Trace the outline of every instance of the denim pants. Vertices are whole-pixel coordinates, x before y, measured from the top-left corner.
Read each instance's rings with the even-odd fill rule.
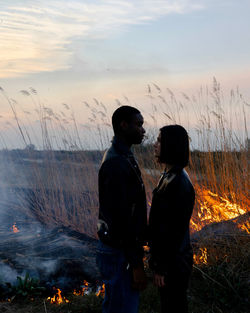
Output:
[[[128,270],[128,263],[125,258],[123,251],[103,244],[104,243],[99,242],[96,261],[102,277],[103,281],[105,285],[105,296],[102,307],[104,313],[138,313],[139,297],[139,292],[131,288],[132,282],[132,273],[130,267]]]

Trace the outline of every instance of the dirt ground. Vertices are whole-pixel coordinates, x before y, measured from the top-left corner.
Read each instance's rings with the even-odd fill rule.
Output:
[[[33,300],[34,301],[21,299],[19,300],[15,300],[11,303],[7,302],[0,302],[0,313],[101,313],[101,306],[102,298],[97,298],[94,294],[87,296],[75,296],[73,295],[67,298],[71,301],[69,303],[65,303],[58,305],[54,304],[50,304],[46,298],[42,298],[40,297]]]

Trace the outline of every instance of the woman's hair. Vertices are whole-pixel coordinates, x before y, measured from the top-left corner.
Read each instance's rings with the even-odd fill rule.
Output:
[[[113,129],[115,134],[120,132],[120,125],[122,121],[125,121],[129,123],[134,115],[139,114],[140,114],[140,111],[137,109],[133,107],[129,106],[122,106],[115,110],[115,111],[112,116],[112,123]]]
[[[168,125],[170,126],[165,126],[160,129],[161,135],[161,151],[159,161],[166,164],[177,165],[183,168],[188,165],[189,157],[189,138],[186,130],[182,126],[178,125]]]

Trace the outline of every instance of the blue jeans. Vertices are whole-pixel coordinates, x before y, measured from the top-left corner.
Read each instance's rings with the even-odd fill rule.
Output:
[[[128,263],[125,258],[123,250],[113,248],[104,244],[99,242],[96,261],[102,277],[103,281],[105,285],[105,296],[102,307],[104,313],[138,313],[139,297],[139,292],[132,289],[132,275],[131,268],[127,269]]]

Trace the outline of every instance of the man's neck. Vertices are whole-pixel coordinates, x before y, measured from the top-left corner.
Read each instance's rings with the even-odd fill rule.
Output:
[[[127,138],[121,135],[117,135],[116,133],[115,137],[121,142],[129,148],[127,149],[130,149],[132,145],[130,142],[128,142]]]

